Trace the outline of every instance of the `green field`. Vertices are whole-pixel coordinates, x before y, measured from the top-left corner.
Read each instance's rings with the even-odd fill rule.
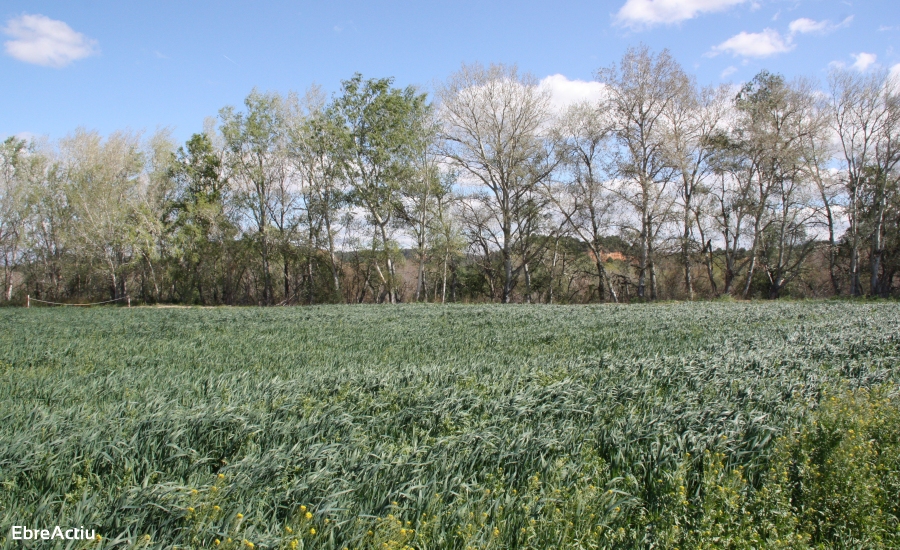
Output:
[[[615,306],[329,306],[302,308],[134,309],[4,309],[0,319],[0,547],[66,547],[66,542],[30,544],[11,540],[11,525],[89,527],[104,538],[72,547],[337,548],[555,548],[900,547],[900,303],[712,303]]]

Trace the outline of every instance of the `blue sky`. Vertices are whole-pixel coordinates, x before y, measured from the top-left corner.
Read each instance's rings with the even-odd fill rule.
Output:
[[[462,63],[514,63],[541,79],[560,74],[549,81],[559,96],[579,95],[598,68],[617,62],[628,47],[642,43],[657,51],[666,47],[701,84],[749,81],[761,68],[792,76],[809,76],[824,82],[829,66],[837,63],[860,70],[900,70],[900,4],[895,0],[648,0],[524,2],[457,1],[409,2],[404,1],[260,2],[243,1],[139,2],[72,0],[53,2],[6,0],[0,10],[0,75],[0,138],[8,135],[62,137],[80,127],[106,134],[122,129],[151,132],[168,126],[179,143],[203,128],[203,120],[226,105],[238,105],[254,87],[264,91],[302,91],[315,82],[331,93],[356,71],[367,77],[393,76],[397,85],[415,84],[427,89],[459,68]]]

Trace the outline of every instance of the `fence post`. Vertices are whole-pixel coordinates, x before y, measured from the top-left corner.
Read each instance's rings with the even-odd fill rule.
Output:
[[[131,308],[131,299],[129,295],[127,298],[127,303],[129,308]]]
[[[27,295],[26,307],[29,308],[30,308],[30,295]]]

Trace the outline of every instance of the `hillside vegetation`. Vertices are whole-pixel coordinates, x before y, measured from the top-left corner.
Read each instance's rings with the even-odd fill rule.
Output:
[[[10,538],[12,524],[48,529],[57,525],[95,529],[103,540],[77,543],[89,548],[455,548],[887,548],[900,546],[900,375],[900,305],[893,303],[778,303],[774,302],[580,306],[322,306],[311,308],[124,309],[0,309],[0,547],[23,548]]]

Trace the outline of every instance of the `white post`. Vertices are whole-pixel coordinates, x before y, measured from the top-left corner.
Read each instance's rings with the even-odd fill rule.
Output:
[[[27,295],[26,307],[29,308],[30,308],[30,295]]]

